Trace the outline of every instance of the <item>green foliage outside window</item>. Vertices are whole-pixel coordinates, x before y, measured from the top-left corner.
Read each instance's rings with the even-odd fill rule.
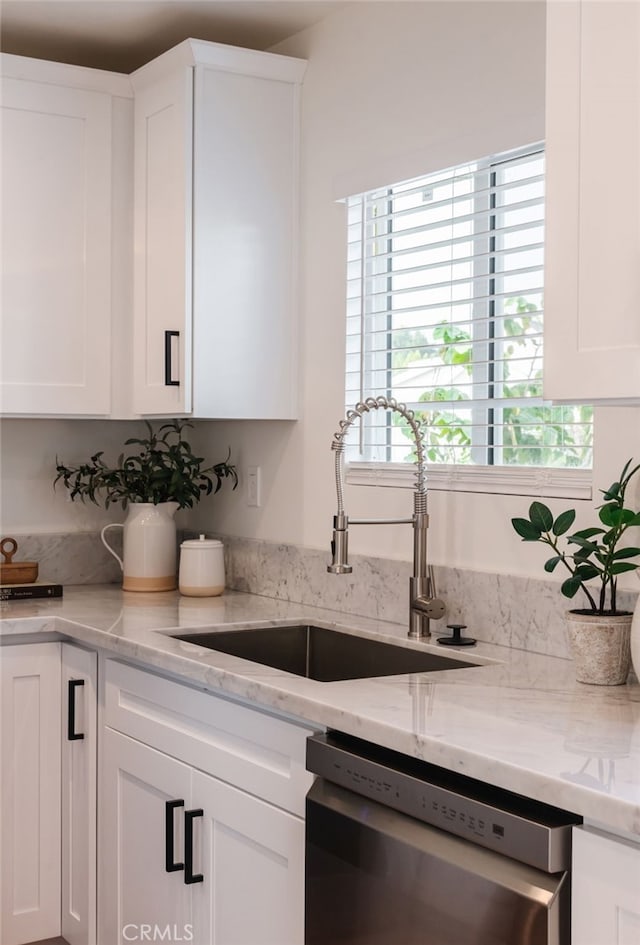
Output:
[[[500,378],[492,381],[501,385],[501,399],[521,402],[502,407],[498,399],[485,409],[493,414],[493,423],[501,425],[499,446],[503,465],[584,467],[589,464],[593,432],[592,426],[593,408],[588,405],[527,405],[526,401],[542,396],[541,358],[542,336],[542,317],[538,306],[522,296],[505,300],[505,316],[501,320],[504,334],[492,342],[501,346]],[[472,451],[471,404],[466,412],[462,404],[470,399],[467,390],[456,386],[437,386],[421,394],[418,400],[433,406],[417,413],[425,425],[426,454],[429,462],[467,464],[473,462]],[[469,378],[468,391],[473,389],[473,366],[474,340],[466,328],[443,322],[434,327],[429,338],[426,330],[403,330],[394,333],[393,369],[403,369],[418,361],[433,361],[435,365],[460,366]],[[528,376],[519,378],[510,377],[510,361],[521,363],[525,356],[530,366]],[[439,402],[446,403],[459,402],[463,411],[451,407],[439,409],[435,406]],[[564,457],[559,459],[558,445],[564,447]],[[401,425],[401,418],[395,416],[392,423]],[[411,462],[410,452],[404,459]]]

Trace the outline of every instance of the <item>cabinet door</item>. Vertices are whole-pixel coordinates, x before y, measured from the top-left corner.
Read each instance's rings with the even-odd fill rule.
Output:
[[[640,214],[640,5],[622,0],[569,0],[547,4],[546,184],[545,273],[545,361],[544,396],[550,399],[591,401],[640,398]]]
[[[124,735],[105,727],[102,751],[102,798],[99,811],[99,848],[98,881],[99,885],[98,930],[98,945],[124,945],[131,941],[151,940],[149,929],[173,929],[173,940],[189,941],[191,932],[191,887],[185,884],[185,869],[167,871],[167,858],[173,853],[173,862],[184,863],[184,810],[189,807],[191,788],[191,768]],[[183,802],[173,809],[166,804],[173,801]],[[171,826],[167,825],[167,810]]]
[[[3,945],[19,945],[60,935],[60,721],[60,643],[7,646],[0,648],[1,760],[0,791],[0,940]]]
[[[136,413],[170,416],[191,411],[191,311],[192,277],[191,245],[193,69],[184,66],[174,74],[147,87],[136,87],[134,114],[134,194],[135,236],[134,275],[133,408]]]
[[[2,337],[0,409],[8,415],[104,415],[110,410],[111,230],[111,97],[104,93],[4,77],[2,84]]]
[[[97,690],[97,654],[65,642],[62,646],[62,701],[63,705],[62,758],[62,904],[61,914],[62,934],[68,945],[96,945],[96,836]]]
[[[194,886],[194,945],[302,945],[304,936],[304,824],[303,820],[207,775],[193,771],[193,807],[203,811],[203,816],[194,822],[195,872],[203,875],[203,882]]]
[[[572,915],[572,945],[636,945],[640,939],[640,845],[583,828],[574,828],[573,835]]]

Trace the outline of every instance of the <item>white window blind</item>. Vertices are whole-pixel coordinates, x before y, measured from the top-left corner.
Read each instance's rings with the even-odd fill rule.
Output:
[[[346,407],[372,396],[394,397],[418,413],[424,422],[429,463],[589,468],[592,460],[592,408],[588,406],[552,406],[542,400],[543,347],[544,151],[539,147],[476,162],[348,198],[347,346]],[[378,409],[363,418],[358,443],[355,433],[346,453],[350,461],[400,463],[412,460],[411,443],[396,415]]]

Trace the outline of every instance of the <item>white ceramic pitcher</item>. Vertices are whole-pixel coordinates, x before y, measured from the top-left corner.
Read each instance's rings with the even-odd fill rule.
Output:
[[[154,503],[133,503],[129,505],[127,517],[124,523],[113,523],[105,526],[101,531],[101,539],[107,549],[118,561],[123,571],[123,590],[145,592],[172,590],[177,587],[177,536],[174,516],[179,507],[177,502]],[[105,534],[109,528],[123,528],[123,559],[116,553],[106,540]]]

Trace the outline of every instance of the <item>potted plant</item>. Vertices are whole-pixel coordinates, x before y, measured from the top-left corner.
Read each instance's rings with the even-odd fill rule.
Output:
[[[559,565],[569,573],[560,588],[563,595],[571,599],[580,591],[585,595],[588,607],[568,611],[569,636],[576,665],[577,681],[609,685],[625,683],[630,663],[630,634],[633,612],[617,609],[617,581],[620,574],[638,569],[639,563],[629,560],[640,556],[640,548],[621,543],[628,529],[640,525],[640,514],[624,505],[629,482],[640,468],[640,464],[631,468],[631,459],[624,466],[618,480],[602,493],[604,501],[598,508],[599,524],[569,533],[577,515],[573,509],[562,512],[555,519],[548,506],[536,501],[529,506],[529,518],[512,518],[512,525],[523,541],[544,543],[552,549],[553,555],[545,562],[544,571],[552,573]],[[560,547],[561,539],[567,547]]]
[[[121,454],[115,465],[110,466],[103,459],[103,451],[96,452],[89,461],[75,466],[67,466],[57,460],[54,487],[61,479],[72,500],[90,501],[98,505],[102,500],[106,509],[118,501],[128,512],[125,524],[113,523],[102,528],[101,540],[118,561],[123,571],[123,586],[124,590],[145,591],[169,590],[176,588],[176,528],[173,516],[178,509],[191,508],[203,497],[219,491],[225,479],[231,479],[234,490],[238,484],[237,468],[229,462],[230,452],[225,460],[210,466],[204,466],[204,459],[196,455],[183,435],[184,428],[193,426],[188,420],[173,420],[160,426],[156,432],[146,420],[147,438],[128,438],[124,445],[137,447],[128,455]],[[106,542],[105,534],[108,529],[123,527],[123,559]]]
[[[128,438],[124,446],[134,445],[141,448],[128,456],[121,454],[113,467],[103,461],[103,450],[94,454],[89,461],[75,466],[66,466],[56,460],[56,475],[54,486],[60,479],[69,491],[71,499],[89,500],[98,505],[101,496],[107,509],[113,502],[120,502],[124,510],[129,502],[158,503],[171,501],[177,503],[179,508],[190,508],[204,496],[219,491],[225,478],[231,478],[235,490],[238,480],[236,467],[229,463],[230,451],[226,460],[205,468],[204,459],[195,455],[182,433],[183,429],[194,425],[186,420],[173,420],[164,424],[155,432],[150,423],[145,421],[148,433],[146,438]]]

